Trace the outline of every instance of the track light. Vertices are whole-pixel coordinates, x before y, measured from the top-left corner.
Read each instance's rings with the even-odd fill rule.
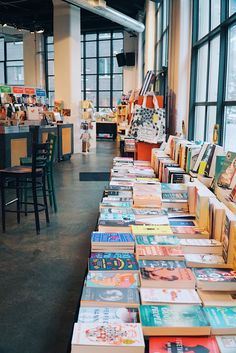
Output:
[[[40,29],[35,32],[39,34],[44,33],[44,29]]]

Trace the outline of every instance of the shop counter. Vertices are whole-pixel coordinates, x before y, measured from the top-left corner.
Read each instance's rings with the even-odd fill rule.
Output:
[[[117,124],[116,122],[98,121],[97,120],[96,127],[96,134],[97,138],[107,139],[111,139],[116,140],[117,132]]]
[[[59,161],[66,160],[70,159],[73,152],[74,141],[73,140],[73,124],[67,123],[63,124],[58,124],[57,127],[58,133],[57,131],[58,137],[58,159]]]

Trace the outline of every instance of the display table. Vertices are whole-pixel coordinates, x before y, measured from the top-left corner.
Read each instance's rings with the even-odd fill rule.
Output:
[[[101,121],[97,121],[96,126],[96,134],[97,138],[106,139],[111,139],[116,140],[117,132],[117,123],[115,122]]]

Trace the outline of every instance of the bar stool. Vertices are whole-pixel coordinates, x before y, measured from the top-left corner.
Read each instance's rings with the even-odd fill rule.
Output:
[[[33,206],[33,210],[30,210],[29,213],[34,213],[35,217],[36,232],[40,235],[40,229],[39,212],[45,211],[46,222],[49,223],[49,217],[46,190],[46,166],[49,159],[50,146],[48,143],[38,144],[33,143],[32,148],[32,166],[16,166],[0,170],[1,205],[2,219],[2,229],[4,233],[6,229],[6,222],[5,218],[6,212],[17,212],[17,222],[20,223],[20,214],[25,211],[21,211],[21,205],[26,203],[29,205]],[[6,203],[5,192],[6,189],[14,189],[16,193],[16,198]],[[32,191],[33,202],[28,202],[28,200],[21,201],[21,196],[26,189]],[[38,190],[42,191],[43,199],[43,203],[38,203]],[[16,210],[7,209],[7,206],[11,205],[16,202]]]

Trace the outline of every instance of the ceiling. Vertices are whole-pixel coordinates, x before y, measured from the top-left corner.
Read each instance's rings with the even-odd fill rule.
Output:
[[[21,29],[25,29],[33,31],[42,28],[44,29],[46,34],[53,34],[53,7],[52,0],[0,0],[0,23],[2,24],[6,23],[13,26]],[[122,28],[121,26],[104,18],[82,9],[81,13],[82,31],[106,30],[109,29],[118,29]],[[129,1],[125,0],[106,0],[107,5],[136,19],[139,12],[143,12],[145,0],[133,0]]]

